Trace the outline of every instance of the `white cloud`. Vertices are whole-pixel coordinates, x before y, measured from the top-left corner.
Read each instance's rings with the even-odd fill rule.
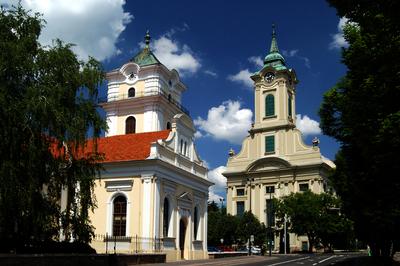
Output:
[[[316,121],[311,119],[306,115],[302,116],[301,114],[297,114],[296,117],[296,127],[301,131],[304,136],[311,135],[316,135],[321,134],[321,130],[319,126],[319,122]]]
[[[200,131],[196,131],[194,135],[195,138],[197,139],[203,137],[203,135]]]
[[[225,140],[231,143],[236,144],[240,144],[246,135],[247,135],[252,123],[252,111],[249,109],[241,109],[241,104],[237,101],[230,101],[223,102],[219,107],[213,107],[208,111],[208,115],[206,121],[200,117],[194,120],[194,124],[199,127],[198,128],[206,133],[206,136],[210,136],[218,140]]]
[[[189,73],[194,74],[201,66],[199,59],[195,58],[194,54],[187,45],[181,45],[176,41],[172,39],[171,34],[166,34],[155,40],[151,43],[151,47],[154,53],[159,60],[170,69],[176,69],[182,76]]]
[[[228,76],[228,80],[235,82],[240,83],[246,87],[247,88],[252,88],[253,84],[253,82],[250,77],[252,74],[248,69],[244,69],[237,73],[238,74]]]
[[[348,47],[348,44],[343,35],[343,29],[346,24],[348,21],[349,20],[345,17],[341,17],[343,18],[340,18],[337,28],[338,28],[338,32],[337,33],[332,35],[332,39],[333,39],[329,46],[330,49],[338,49],[342,47]]]
[[[298,54],[299,50],[297,49],[293,49],[293,50],[286,51],[288,50],[282,50],[282,53],[284,57],[289,57],[287,58],[293,57],[302,60],[307,68],[311,68],[310,62],[309,58],[302,56]]]
[[[119,53],[116,44],[121,33],[125,30],[126,26],[134,18],[131,14],[123,10],[125,0],[78,0],[60,1],[23,0],[21,3],[23,7],[34,12],[42,13],[44,18],[47,22],[40,36],[39,41],[44,45],[51,45],[53,40],[58,38],[67,43],[72,43],[76,45],[72,49],[76,52],[80,59],[87,60],[89,55],[94,57],[99,60],[103,60]],[[18,1],[11,1],[16,6]]]
[[[282,50],[282,52],[283,56],[287,57],[291,57],[295,56],[298,52],[300,50],[296,49],[292,49],[294,50],[286,51],[287,50]]]
[[[213,169],[208,172],[208,179],[215,184],[209,188],[209,201],[214,201],[219,204],[221,198],[226,194],[226,181],[227,183],[226,177],[221,174],[226,170],[226,166],[220,166],[214,169]]]
[[[264,65],[263,59],[259,56],[252,56],[248,58],[248,61],[252,63],[258,67],[263,67]]]
[[[204,73],[213,77],[217,77],[218,76],[217,73],[210,70],[205,70]]]

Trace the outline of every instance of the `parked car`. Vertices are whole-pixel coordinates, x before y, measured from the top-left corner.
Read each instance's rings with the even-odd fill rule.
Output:
[[[261,248],[260,248],[256,246],[252,246],[251,249],[251,253],[255,255],[260,255],[261,253]]]
[[[221,251],[226,252],[234,251],[234,249],[228,246],[221,246],[219,247],[218,247]]]
[[[213,246],[208,246],[207,250],[208,248],[208,252],[221,252],[221,250]]]

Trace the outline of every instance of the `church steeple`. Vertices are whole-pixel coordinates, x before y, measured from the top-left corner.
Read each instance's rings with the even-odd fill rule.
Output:
[[[145,42],[145,45],[143,49],[130,60],[135,63],[137,63],[140,67],[149,65],[160,64],[160,62],[150,49],[150,43],[151,37],[149,33],[148,29],[144,38]]]
[[[264,60],[264,67],[267,66],[271,66],[276,70],[280,70],[287,69],[285,65],[285,60],[284,58],[279,52],[277,41],[275,28],[275,24],[273,24],[272,27],[272,37],[270,50],[268,54],[266,56]]]
[[[145,49],[150,49],[150,43],[151,37],[149,33],[149,30],[147,30],[146,34],[144,40],[145,38]]]
[[[275,24],[272,24],[272,37],[271,44],[270,53],[279,53],[278,44],[277,44],[275,28]]]

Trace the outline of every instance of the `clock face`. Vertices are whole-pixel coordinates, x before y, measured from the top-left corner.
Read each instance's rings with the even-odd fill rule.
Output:
[[[269,72],[265,75],[265,79],[268,83],[272,82],[275,77],[275,74],[271,72]]]

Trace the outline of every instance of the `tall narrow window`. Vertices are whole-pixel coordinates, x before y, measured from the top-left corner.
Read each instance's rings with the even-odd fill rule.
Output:
[[[126,222],[127,206],[127,202],[125,197],[123,196],[118,196],[114,199],[113,204],[113,236],[125,236],[126,232]]]
[[[275,226],[275,212],[273,202],[273,200],[268,200],[270,199],[266,200],[266,204],[267,222],[267,226],[272,227],[270,226]]]
[[[171,123],[169,122],[167,122],[166,127],[167,130],[171,130],[172,126],[171,128]]]
[[[265,139],[265,153],[274,153],[275,151],[275,145],[274,136],[266,136]]]
[[[199,220],[198,210],[197,205],[194,210],[194,239],[196,240],[198,239],[197,234],[198,234]]]
[[[168,198],[165,198],[164,200],[163,217],[163,235],[164,237],[168,237],[169,223],[170,218],[169,215],[169,202]]]
[[[289,93],[288,100],[288,116],[291,117],[292,117],[292,97]]]
[[[128,92],[128,98],[135,97],[135,90],[133,87],[129,89]]]
[[[265,99],[265,116],[273,116],[275,114],[274,109],[274,96],[272,94],[268,94]]]
[[[180,152],[182,155],[183,151],[183,147],[184,143],[183,145],[184,142],[182,138],[180,141]]]
[[[244,201],[237,201],[236,204],[236,213],[238,216],[242,216],[244,213]]]
[[[136,121],[136,119],[132,116],[131,116],[127,118],[125,122],[125,133],[128,134],[135,133]]]

